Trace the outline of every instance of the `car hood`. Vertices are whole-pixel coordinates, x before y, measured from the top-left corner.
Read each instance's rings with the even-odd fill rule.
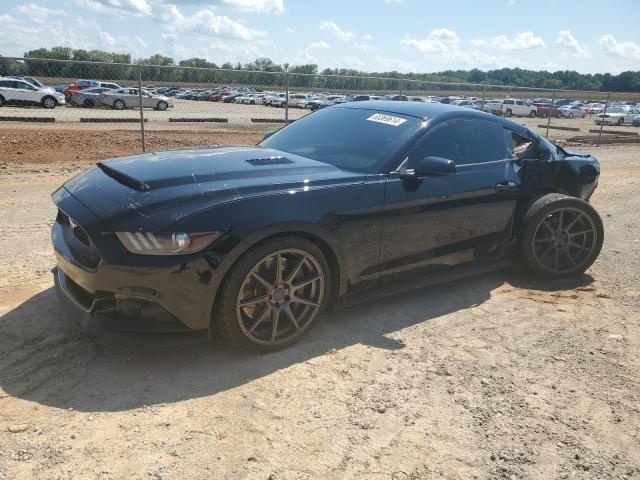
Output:
[[[254,147],[218,147],[216,148],[176,150],[103,160],[96,167],[68,181],[63,187],[114,230],[145,230],[163,228],[205,209],[247,198],[312,190],[342,183],[364,182],[364,174],[344,171],[331,165],[276,150]]]

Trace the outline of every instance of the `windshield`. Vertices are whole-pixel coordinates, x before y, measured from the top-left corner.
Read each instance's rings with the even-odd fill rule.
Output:
[[[422,120],[415,117],[392,113],[363,109],[331,107],[306,116],[261,142],[260,146],[266,147],[302,156],[338,167],[345,170],[363,173],[378,173],[382,166],[421,128]]]
[[[618,107],[613,107],[615,108],[610,108],[608,111],[608,113],[625,113],[625,109],[624,111],[623,109]]]

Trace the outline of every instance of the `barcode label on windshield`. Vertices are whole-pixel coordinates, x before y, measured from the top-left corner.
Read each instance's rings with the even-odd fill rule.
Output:
[[[377,113],[366,119],[369,121],[381,123],[388,125],[394,126],[398,126],[406,122],[406,119],[389,115]]]

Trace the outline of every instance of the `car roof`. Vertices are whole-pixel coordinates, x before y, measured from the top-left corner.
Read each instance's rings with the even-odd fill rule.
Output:
[[[517,132],[529,131],[535,133],[518,123],[489,113],[449,104],[421,102],[372,100],[368,101],[353,102],[331,106],[330,108],[348,108],[355,109],[374,110],[411,116],[426,120],[433,125],[449,119],[466,117],[469,118],[482,118],[502,124]]]

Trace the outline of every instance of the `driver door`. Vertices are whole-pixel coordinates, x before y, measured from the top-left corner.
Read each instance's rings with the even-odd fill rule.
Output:
[[[511,159],[511,137],[500,123],[484,120],[454,120],[437,127],[426,136],[410,153],[400,168],[411,169],[422,159],[429,156],[444,157],[456,163],[456,172],[446,176],[422,176],[418,178],[402,179],[397,171],[388,175],[385,197],[383,227],[379,268],[381,275],[398,273],[421,267],[438,269],[479,259],[487,255],[510,236],[512,219],[520,186],[520,180],[516,171],[517,166]]]

